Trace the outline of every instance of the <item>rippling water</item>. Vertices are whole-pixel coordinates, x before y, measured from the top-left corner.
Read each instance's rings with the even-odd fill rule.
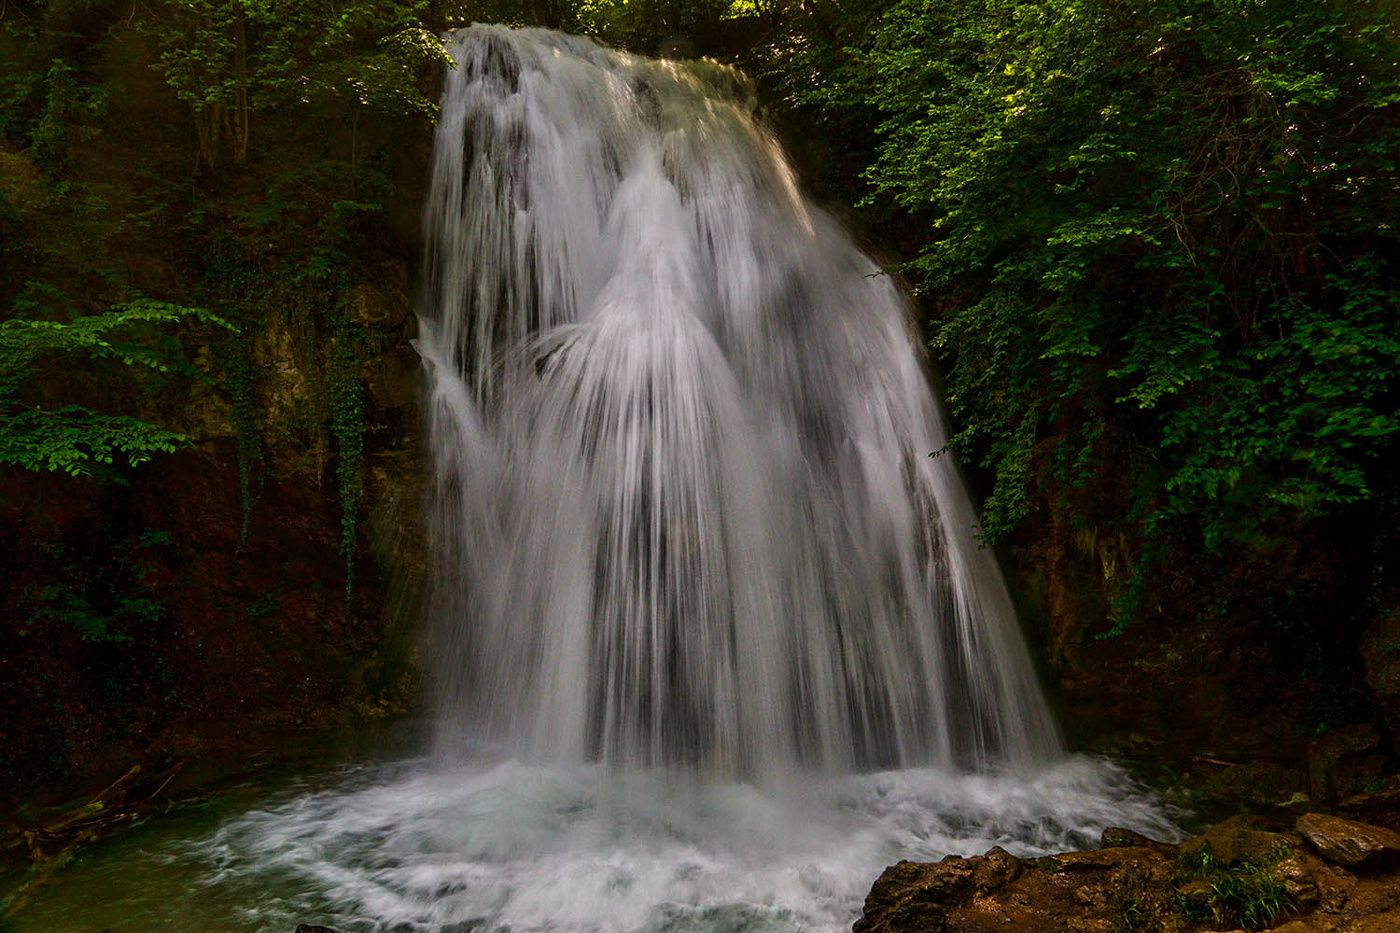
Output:
[[[1125,826],[1159,838],[1176,836],[1168,808],[1114,764],[1078,756],[1032,775],[961,775],[917,769],[824,779],[794,777],[788,786],[765,792],[744,783],[715,782],[681,771],[608,773],[599,766],[543,767],[513,762],[439,767],[424,759],[350,768],[280,792],[234,815],[188,814],[96,848],[65,873],[20,916],[19,931],[191,931],[289,933],[300,922],[320,923],[349,933],[491,931],[584,933],[650,933],[654,931],[835,931],[849,928],[878,872],[898,859],[935,860],[949,853],[980,854],[994,844],[1028,856],[1093,846],[1106,826]]]

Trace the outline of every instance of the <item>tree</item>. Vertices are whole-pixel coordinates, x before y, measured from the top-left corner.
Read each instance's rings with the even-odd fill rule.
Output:
[[[67,401],[53,402],[43,399],[42,383],[59,381],[54,371],[45,368],[78,355],[159,372],[191,368],[167,345],[135,339],[135,331],[194,319],[227,328],[226,322],[204,311],[151,300],[137,300],[114,308],[105,313],[81,317],[69,323],[18,318],[0,322],[0,462],[35,471],[62,472],[72,476],[87,475],[100,468],[121,463],[134,467],[159,452],[172,452],[188,441],[184,435],[131,416],[100,413],[82,404]]]
[[[418,88],[418,76],[425,63],[450,61],[437,38],[425,29],[418,16],[428,7],[425,0],[402,4],[393,0],[361,0],[348,4],[317,0],[174,0],[161,6],[150,29],[160,45],[158,67],[176,94],[190,105],[197,134],[199,162],[212,167],[225,150],[237,163],[247,162],[253,112],[306,105],[348,107],[354,120],[361,109],[390,113],[433,113],[436,105]]]
[[[1139,585],[1179,546],[1264,560],[1305,529],[1344,515],[1366,522],[1375,502],[1394,499],[1400,357],[1400,236],[1392,219],[1400,212],[1400,41],[1385,5],[1365,0],[1177,0],[1145,5],[1103,0],[955,0],[935,5],[907,0],[884,10],[869,29],[808,30],[793,63],[845,59],[818,81],[790,83],[801,105],[820,108],[878,107],[878,150],[867,173],[875,205],[896,205],[924,224],[908,272],[936,311],[932,340],[948,369],[949,401],[962,426],[953,446],[987,466],[996,479],[982,512],[987,538],[1004,538],[1035,508],[1063,509],[1095,486],[1124,507],[1099,517],[1136,538]],[[860,12],[846,4],[839,28]]]

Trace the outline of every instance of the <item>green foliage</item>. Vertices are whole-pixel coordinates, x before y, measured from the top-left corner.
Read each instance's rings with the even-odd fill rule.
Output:
[[[124,647],[132,645],[138,633],[146,631],[164,619],[167,610],[153,595],[152,589],[156,567],[155,552],[171,543],[169,535],[157,529],[147,529],[118,543],[108,555],[113,563],[101,573],[94,575],[81,563],[69,565],[66,582],[39,586],[19,596],[17,636],[22,637],[46,631],[51,627],[76,634],[80,640],[94,644]]]
[[[172,452],[187,439],[182,435],[133,417],[97,413],[82,404],[52,403],[36,396],[34,383],[52,366],[77,356],[160,372],[189,367],[157,341],[142,340],[137,332],[146,326],[198,320],[227,328],[224,321],[200,309],[186,308],[163,302],[143,299],[120,305],[105,313],[78,318],[68,323],[20,318],[0,322],[0,453],[0,464],[13,464],[30,470],[63,472],[75,476],[92,474],[94,467],[122,462],[134,467],[160,452]]]
[[[609,44],[653,54],[661,40],[673,35],[704,37],[714,32],[718,23],[730,12],[733,0],[704,0],[687,3],[676,0],[585,0],[573,9],[577,31],[596,36]]]
[[[332,434],[335,439],[337,452],[336,472],[342,508],[341,529],[341,549],[346,559],[346,585],[347,599],[353,590],[357,519],[363,484],[365,422],[363,408],[363,392],[359,370],[358,334],[342,308],[336,315],[330,369],[327,378]]]
[[[60,60],[55,60],[50,68],[47,81],[48,91],[46,107],[31,136],[31,144],[36,162],[50,172],[57,171],[65,165],[71,153],[72,135],[80,123],[80,110],[77,87],[66,64]]]
[[[451,63],[441,43],[418,18],[428,8],[425,0],[405,3],[383,0],[332,3],[327,0],[184,0],[163,4],[151,30],[161,46],[159,69],[179,98],[190,105],[199,136],[201,158],[212,166],[221,151],[231,148],[236,162],[247,161],[252,113],[310,105],[322,110],[337,108],[394,115],[435,113],[435,104],[419,89],[419,77],[427,65]]]
[[[229,336],[222,344],[220,358],[227,378],[226,387],[231,397],[232,418],[236,434],[239,484],[242,509],[242,526],[240,540],[246,543],[253,511],[262,491],[264,463],[253,396],[253,379],[254,371],[248,337],[243,334]]]
[[[1125,487],[1128,507],[1112,520],[1144,539],[1165,536],[1209,550],[1269,554],[1301,525],[1353,510],[1381,495],[1400,430],[1396,399],[1400,351],[1400,239],[1394,219],[1400,207],[1400,41],[1383,3],[1273,0],[1175,0],[1143,6],[1103,0],[905,0],[876,13],[853,4],[790,43],[778,65],[798,106],[829,112],[874,106],[883,115],[869,178],[871,206],[902,209],[917,230],[918,258],[905,267],[922,294],[938,302],[932,343],[948,366],[948,398],[961,427],[953,446],[996,478],[983,510],[983,536],[1002,540],[1035,508],[1061,509],[1088,489],[1107,484]]]
[[[201,300],[238,324],[238,332],[213,346],[224,390],[229,394],[238,441],[239,469],[246,539],[268,465],[264,463],[262,429],[270,426],[285,448],[303,448],[295,470],[305,469],[319,484],[328,447],[334,447],[333,469],[341,504],[341,549],[345,557],[347,595],[353,590],[358,516],[363,490],[365,415],[360,366],[366,352],[374,352],[364,328],[349,317],[348,296],[355,268],[365,249],[365,232],[383,212],[378,202],[353,199],[354,193],[376,197],[388,194],[388,180],[372,167],[356,171],[347,162],[317,158],[272,175],[263,197],[242,203],[233,218],[212,231],[202,251],[205,269]],[[271,424],[255,404],[254,342],[273,334],[288,339],[294,368],[305,377],[304,395],[287,398]],[[284,242],[279,250],[266,249],[270,238]]]
[[[208,265],[201,291],[204,301],[218,309],[223,317],[237,324],[236,330],[225,334],[211,346],[224,378],[223,386],[230,397],[232,419],[236,435],[238,472],[242,518],[240,541],[246,543],[252,519],[253,510],[261,494],[264,477],[264,460],[253,393],[254,371],[251,345],[258,321],[245,305],[248,297],[260,292],[258,278],[242,259],[236,242],[227,235],[216,236],[206,254]]]
[[[260,515],[264,478],[275,469],[282,488],[339,486],[349,593],[364,472],[365,414],[358,367],[379,334],[346,317],[349,289],[362,267],[400,262],[402,250],[382,221],[404,136],[425,134],[432,87],[421,64],[444,57],[439,41],[418,23],[425,5],[384,0],[352,3],[167,2],[135,6],[82,0],[18,0],[0,10],[0,401],[0,466],[92,476],[101,483],[31,482],[12,470],[17,488],[58,498],[8,504],[15,555],[0,593],[21,715],[5,726],[0,771],[36,775],[105,736],[148,735],[179,711],[199,623],[174,615],[187,601],[167,598],[167,587],[182,585],[178,556],[133,545],[130,528],[167,509],[168,494],[152,486],[169,473],[129,467],[186,444],[184,423],[200,425],[202,466],[227,490],[240,487],[245,540],[282,517]],[[222,171],[192,173],[188,113]],[[277,611],[270,597],[221,620],[237,629]],[[141,555],[158,558],[162,572],[140,576]],[[215,502],[209,525],[221,538],[226,517]],[[170,297],[178,305],[131,299],[143,293]],[[165,78],[181,99],[149,83]]]
[[[50,59],[41,57],[45,51],[39,23],[22,16],[0,14],[0,135],[14,142],[27,138],[30,128],[44,106],[46,69],[52,65]]]
[[[307,278],[331,290],[332,304],[329,315],[332,336],[331,357],[325,380],[331,431],[336,447],[336,474],[341,504],[341,549],[346,559],[346,594],[348,602],[353,592],[358,513],[363,490],[364,443],[365,429],[363,389],[360,371],[363,336],[360,328],[350,317],[346,294],[349,278],[346,251],[353,246],[355,221],[360,217],[377,211],[377,205],[348,201],[335,202],[322,222],[320,238],[306,272]]]
[[[541,26],[566,32],[592,36],[612,46],[647,54],[656,54],[663,41],[674,36],[684,36],[702,47],[710,47],[725,19],[771,16],[781,7],[787,5],[786,0],[701,0],[694,2],[679,0],[441,0],[433,5],[449,25],[460,26],[478,22],[501,23],[516,26]]]
[[[1146,913],[1136,899],[1128,898],[1122,902],[1119,912],[1113,919],[1112,925],[1114,933],[1137,933],[1142,930],[1146,919]]]
[[[37,627],[49,624],[56,624],[74,631],[85,641],[119,643],[130,643],[130,636],[114,625],[108,617],[95,611],[84,598],[75,593],[67,585],[49,585],[38,590],[33,597],[38,606],[20,634],[28,634],[27,627]]]
[[[1293,908],[1294,904],[1285,884],[1274,872],[1278,860],[1243,861],[1228,866],[1215,858],[1208,843],[1194,852],[1183,854],[1180,860],[1181,870],[1174,882],[1179,889],[1172,904],[1180,915],[1193,922],[1210,921],[1217,926],[1237,926],[1255,931],[1272,927],[1277,919]]]

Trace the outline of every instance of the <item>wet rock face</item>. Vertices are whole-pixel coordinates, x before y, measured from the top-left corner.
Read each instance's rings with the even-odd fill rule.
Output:
[[[1297,847],[1299,841],[1296,835],[1269,831],[1262,828],[1264,820],[1257,816],[1238,815],[1212,827],[1202,836],[1182,844],[1179,850],[1182,855],[1193,856],[1209,848],[1212,858],[1226,865],[1237,865],[1244,862],[1266,862]]]
[[[1367,786],[1379,780],[1385,769],[1385,758],[1382,752],[1380,735],[1374,726],[1367,724],[1352,724],[1331,731],[1311,741],[1307,749],[1308,789],[1313,798],[1331,804],[1357,785]]]
[[[7,548],[0,574],[0,616],[40,620],[0,653],[0,811],[32,794],[63,796],[90,792],[137,763],[158,769],[188,758],[240,758],[283,743],[287,734],[325,730],[402,710],[411,690],[414,608],[423,573],[416,379],[420,360],[412,349],[407,262],[383,260],[365,271],[348,326],[355,335],[363,427],[363,484],[357,500],[354,586],[347,599],[344,518],[331,406],[332,331],[326,323],[275,309],[261,320],[245,322],[249,372],[240,384],[227,373],[229,349],[208,340],[193,347],[202,379],[172,383],[135,413],[187,435],[190,445],[125,473],[119,483],[0,469],[0,536]],[[96,619],[87,635],[71,619]],[[140,614],[118,614],[127,605],[142,607]]]
[[[948,905],[959,903],[964,889],[970,884],[971,872],[959,857],[951,856],[940,863],[926,864],[902,861],[883,872],[867,898],[862,916],[854,926],[854,933],[890,933],[907,930],[913,933],[941,933],[946,929]]]
[[[1324,859],[1354,871],[1375,870],[1400,864],[1400,834],[1387,829],[1323,814],[1309,813],[1298,819],[1298,830]]]
[[[1392,739],[1400,738],[1400,606],[1392,606],[1389,611],[1382,614],[1366,629],[1361,642],[1361,653],[1364,665],[1365,679],[1383,715],[1385,727]]]
[[[998,847],[977,858],[950,857],[931,865],[904,861],[887,869],[875,883],[854,933],[989,933],[994,930],[1032,933],[1268,929],[1286,933],[1372,933],[1400,931],[1400,860],[1400,834],[1389,828],[1323,814],[1310,813],[1293,822],[1281,812],[1275,819],[1241,815],[1212,827],[1199,837],[1177,844],[1155,841],[1123,829],[1107,829],[1100,850],[1021,860]]]
[[[1100,845],[1101,849],[1121,848],[1122,847],[1163,846],[1168,844],[1155,841],[1134,831],[1123,828],[1109,827],[1102,833]]]
[[[401,408],[412,403],[416,396],[416,380],[420,359],[410,345],[402,344],[367,362],[363,367],[363,374],[370,398],[382,410]]]

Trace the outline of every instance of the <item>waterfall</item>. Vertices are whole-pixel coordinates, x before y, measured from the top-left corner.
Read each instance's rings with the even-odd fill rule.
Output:
[[[795,768],[837,773],[894,767],[1021,768],[1055,757],[1060,747],[995,559],[975,543],[975,510],[944,447],[948,437],[903,294],[841,226],[800,191],[783,151],[758,120],[744,76],[715,62],[655,62],[554,32],[475,26],[455,34],[424,223],[428,248],[419,350],[426,362],[435,560],[431,632],[440,746],[447,752],[497,747],[525,760],[687,767],[756,779]]]
[[[427,364],[435,586],[426,661],[436,666],[437,752],[417,758],[357,761],[247,802],[209,831],[206,808],[190,810],[194,839],[133,834],[105,858],[77,860],[28,913],[36,929],[113,928],[284,931],[308,920],[365,933],[844,933],[885,865],[1004,848],[1027,857],[1095,845],[1108,825],[1175,839],[1174,810],[1107,760],[1062,755],[995,561],[973,541],[974,511],[943,448],[947,439],[904,297],[836,222],[801,195],[780,149],[754,118],[742,76],[716,64],[651,62],[546,31],[475,27],[457,35],[443,106],[426,221],[429,249],[419,348]]]

